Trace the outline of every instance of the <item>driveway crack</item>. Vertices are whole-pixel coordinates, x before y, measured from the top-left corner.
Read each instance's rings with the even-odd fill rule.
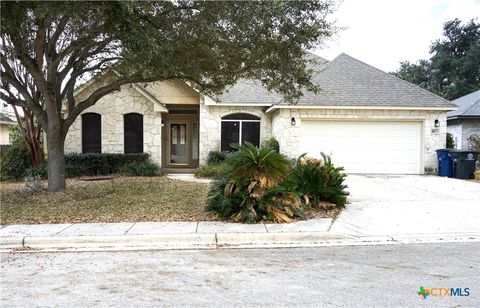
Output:
[[[128,235],[127,234],[136,224],[136,222],[135,222],[129,227],[131,228],[128,228],[124,234],[124,235]]]

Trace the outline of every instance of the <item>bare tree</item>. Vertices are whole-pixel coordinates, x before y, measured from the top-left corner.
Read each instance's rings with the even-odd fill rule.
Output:
[[[39,166],[43,160],[43,155],[41,145],[41,136],[42,128],[40,123],[36,118],[34,112],[27,108],[22,106],[23,96],[16,91],[6,80],[2,79],[2,99],[6,102],[11,105],[16,119],[19,131],[25,143],[33,167]],[[16,66],[12,63],[13,70],[16,74],[16,78],[28,92],[31,98],[36,101],[36,104],[43,107],[43,104],[41,92],[38,90],[29,74],[21,67]]]

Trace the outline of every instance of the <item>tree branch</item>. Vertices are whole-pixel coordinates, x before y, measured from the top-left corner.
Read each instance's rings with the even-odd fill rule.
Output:
[[[34,42],[34,47],[35,61],[37,66],[40,71],[43,69],[44,60],[45,42],[47,29],[46,22],[45,18],[37,21],[39,29],[38,28]]]
[[[53,34],[50,38],[49,41],[47,49],[47,54],[54,59],[57,54],[56,51],[56,45],[58,40],[60,36],[64,30],[70,18],[66,15],[61,17]]]

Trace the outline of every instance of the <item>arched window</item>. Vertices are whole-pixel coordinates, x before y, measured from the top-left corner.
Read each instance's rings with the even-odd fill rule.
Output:
[[[124,115],[124,153],[143,153],[143,115],[136,113],[129,113]]]
[[[82,116],[82,153],[101,153],[101,115],[96,113],[83,113]]]
[[[231,114],[223,117],[221,121],[221,151],[232,151],[231,144],[240,144],[245,142],[249,142],[259,147],[260,139],[260,118],[249,114],[243,113],[237,113],[235,114]]]

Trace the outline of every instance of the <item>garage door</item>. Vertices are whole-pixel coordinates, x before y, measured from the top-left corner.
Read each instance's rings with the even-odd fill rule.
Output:
[[[308,153],[308,156],[319,157],[321,152],[331,155],[333,163],[339,166],[344,166],[346,171],[350,173],[372,173],[395,174],[416,174],[421,173],[421,122],[389,122],[373,121],[369,122],[357,121],[342,122],[334,121],[329,122],[319,121],[303,120],[301,124],[301,134],[300,153]]]

